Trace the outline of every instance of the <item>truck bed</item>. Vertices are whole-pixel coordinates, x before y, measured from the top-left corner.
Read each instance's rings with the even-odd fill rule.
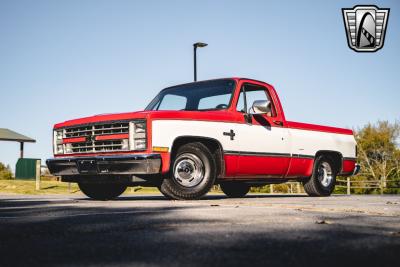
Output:
[[[290,121],[286,121],[286,124],[288,128],[290,128],[302,130],[307,130],[324,132],[335,133],[340,134],[353,135],[353,131],[349,129],[327,126],[313,124],[305,123]]]

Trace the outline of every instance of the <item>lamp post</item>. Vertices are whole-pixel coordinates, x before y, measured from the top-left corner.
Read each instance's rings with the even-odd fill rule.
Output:
[[[193,44],[194,52],[194,81],[197,81],[197,48],[199,47],[201,48],[207,46],[208,44],[200,42],[198,42]]]

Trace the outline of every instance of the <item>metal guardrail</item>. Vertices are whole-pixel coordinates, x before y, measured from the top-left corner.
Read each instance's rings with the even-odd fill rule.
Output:
[[[389,179],[384,182],[380,180],[352,180],[348,176],[347,179],[336,179],[337,184],[334,186],[341,188],[346,188],[347,195],[351,195],[351,189],[379,189],[382,195],[385,189],[393,189],[400,188],[400,180]],[[304,193],[304,189],[300,182],[287,182],[279,185],[287,185],[287,193],[284,194],[289,194]],[[274,190],[274,184],[269,184],[270,193],[283,193],[279,190]]]
[[[336,187],[346,188],[347,194],[348,195],[352,194],[351,193],[351,189],[380,189],[382,195],[385,189],[395,189],[400,188],[400,180],[389,179],[387,180],[352,180],[348,176],[346,180],[341,179],[337,179],[336,182],[340,184],[335,185],[337,186]],[[390,185],[392,184],[398,184],[396,185]],[[342,184],[345,183],[345,185]]]

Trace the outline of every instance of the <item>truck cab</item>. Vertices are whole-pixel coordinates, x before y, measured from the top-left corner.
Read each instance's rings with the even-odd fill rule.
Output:
[[[169,87],[161,91],[149,104],[144,111],[94,116],[72,120],[56,124],[53,131],[54,158],[46,160],[51,174],[61,176],[62,181],[78,183],[83,193],[94,199],[113,199],[123,193],[128,186],[157,186],[166,197],[173,199],[197,199],[207,194],[213,185],[219,184],[223,192],[229,197],[244,197],[249,191],[251,186],[260,186],[295,180],[303,183],[305,191],[311,196],[328,196],[334,191],[336,175],[347,176],[358,173],[359,167],[356,163],[356,143],[352,131],[348,129],[287,121],[277,93],[273,86],[264,82],[243,78],[227,78],[190,83]]]

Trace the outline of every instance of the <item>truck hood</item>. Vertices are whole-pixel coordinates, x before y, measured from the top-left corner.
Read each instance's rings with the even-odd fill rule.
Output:
[[[137,119],[142,118],[146,118],[149,113],[151,113],[151,111],[141,111],[137,112],[120,113],[106,114],[102,114],[86,117],[70,120],[56,124],[54,125],[54,129],[71,126],[88,124],[92,123],[101,122],[112,121]]]
[[[54,129],[73,126],[77,125],[81,125],[99,122],[116,121],[120,120],[122,121],[126,120],[141,119],[172,119],[193,120],[197,120],[231,122],[235,119],[232,113],[226,110],[216,110],[214,111],[144,111],[123,113],[109,114],[104,114],[87,117],[71,120],[66,121],[61,123],[55,124]]]

